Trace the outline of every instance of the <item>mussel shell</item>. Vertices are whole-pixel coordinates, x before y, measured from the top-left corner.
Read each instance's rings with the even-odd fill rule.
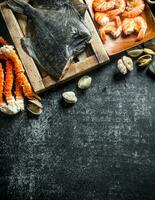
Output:
[[[149,66],[149,68],[148,68],[151,73],[155,75],[155,61],[153,61]]]
[[[146,66],[152,62],[152,56],[147,54],[148,55],[144,55],[138,58],[137,63],[137,65],[143,67],[141,66]]]
[[[27,106],[27,110],[33,114],[36,115],[40,115],[42,112],[43,111],[42,108],[40,108],[34,104],[33,103],[29,103]]]
[[[152,50],[148,48],[144,48],[144,53],[151,55],[155,55],[155,52]]]
[[[127,50],[127,54],[131,57],[135,58],[138,57],[143,54],[143,49],[132,49],[128,51]]]

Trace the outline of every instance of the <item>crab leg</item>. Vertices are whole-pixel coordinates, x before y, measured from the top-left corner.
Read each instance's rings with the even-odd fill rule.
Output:
[[[9,108],[11,107],[4,102],[3,101],[3,93],[4,79],[4,73],[1,62],[0,64],[0,111],[6,114],[12,115],[18,113],[17,112],[17,111],[16,109],[16,113],[13,112],[12,109]]]
[[[16,114],[20,112],[20,108],[17,104],[12,94],[12,90],[14,78],[13,69],[13,62],[12,64],[11,60],[7,59],[6,62],[6,72],[4,88],[4,95],[6,99],[7,104],[5,103],[3,103],[3,105],[1,109],[2,112],[7,114],[12,115]]]
[[[1,36],[0,37],[0,45],[3,45],[1,46],[6,45],[7,45],[7,41]]]
[[[13,51],[12,47],[8,46],[5,46],[1,48],[1,50],[5,55],[6,56],[10,59],[11,59],[14,64],[14,68],[15,72],[18,82],[21,86],[23,90],[24,95],[29,99],[36,99],[40,100],[40,97],[36,94],[34,93],[30,84],[27,78],[24,73],[24,69],[20,60],[18,56],[14,50]]]
[[[6,70],[5,85],[4,82],[4,75],[3,73],[3,78],[0,79],[1,81],[1,85],[4,86],[4,94],[6,98],[7,104],[4,102],[3,101],[3,96],[1,97],[2,101],[1,101],[2,103],[0,107],[1,112],[5,113],[6,114],[12,115],[16,114],[21,111],[20,107],[16,102],[12,94],[13,80],[14,80],[13,71],[13,63],[8,59],[7,58],[1,51],[0,53],[0,59],[6,60]],[[3,85],[2,83],[3,81]],[[1,94],[3,94],[2,92]],[[3,68],[2,69],[3,71]]]
[[[15,89],[16,103],[20,108],[21,111],[24,111],[24,100],[22,92],[22,89],[16,77],[15,84]]]
[[[4,78],[4,74],[1,62],[0,65],[0,107],[2,107],[3,103],[3,92]]]
[[[7,58],[0,50],[0,59],[5,60],[7,60]]]
[[[6,74],[5,81],[4,90],[4,94],[6,98],[6,101],[9,105],[13,100],[14,102],[14,98],[12,94],[13,80],[14,82],[13,67],[12,62],[9,60],[7,60],[6,63]]]

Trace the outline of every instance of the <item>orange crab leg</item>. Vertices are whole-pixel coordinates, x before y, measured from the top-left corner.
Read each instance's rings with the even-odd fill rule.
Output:
[[[40,100],[40,97],[36,94],[34,93],[30,84],[27,78],[24,73],[24,69],[22,64],[18,56],[14,50],[10,48],[6,47],[3,47],[4,54],[9,58],[11,59],[14,64],[14,68],[17,79],[23,90],[24,95],[29,99],[35,99],[33,98]],[[7,49],[4,49],[5,48]]]
[[[5,83],[4,90],[4,94],[6,98],[6,101],[8,104],[14,99],[12,94],[12,90],[14,78],[13,71],[13,63],[9,60],[7,60],[6,63],[6,72]]]
[[[20,108],[21,111],[24,111],[24,99],[21,86],[19,83],[17,78],[16,77],[15,84],[15,89],[16,103]]]
[[[21,73],[17,75],[17,79],[21,86],[23,90],[24,95],[28,98],[31,99],[35,98],[39,100],[40,100],[40,97],[34,93],[30,84],[27,78],[24,73]]]
[[[0,59],[5,60],[9,59],[0,51]]]
[[[7,41],[1,36],[0,37],[0,45],[3,45],[1,46],[6,45],[7,45]]]
[[[4,74],[1,62],[0,65],[0,108],[2,106],[3,102],[3,90],[4,78]]]
[[[15,92],[16,100],[23,100],[22,88],[21,87],[16,77],[15,86]]]

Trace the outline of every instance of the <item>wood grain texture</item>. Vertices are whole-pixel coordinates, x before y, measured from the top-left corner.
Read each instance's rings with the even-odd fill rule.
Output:
[[[0,196],[2,200],[155,200],[155,138],[155,80],[150,78],[144,71],[140,72],[135,69],[129,76],[123,77],[116,76],[116,69],[115,62],[110,62],[109,64],[89,74],[92,78],[92,86],[86,91],[81,92],[76,87],[77,80],[69,83],[49,92],[42,93],[42,102],[44,107],[42,115],[37,118],[31,116],[25,112],[11,118],[0,114]],[[78,102],[73,106],[66,106],[61,100],[61,94],[65,91],[69,91],[73,89],[78,98]]]
[[[144,43],[144,42],[149,40],[155,38],[155,22],[154,17],[149,6],[146,3],[145,9],[141,16],[146,20],[148,26],[147,31],[143,40],[139,41],[137,41],[137,34],[131,34],[131,35],[126,37],[122,32],[121,36],[116,39],[112,38],[111,36],[107,34],[106,36],[107,40],[104,44],[104,48],[105,48],[109,56],[117,54],[126,50],[133,47],[138,45]],[[92,6],[93,0],[85,0],[86,4],[87,3],[89,10],[89,12],[93,20],[95,25],[96,25],[96,28],[98,28],[98,25],[95,23],[94,18],[94,12]]]
[[[92,38],[85,52],[84,52],[77,57],[77,59],[73,60],[70,67],[69,65],[64,68],[63,77],[58,81],[56,81],[43,70],[41,68],[37,67],[32,58],[29,57],[23,50],[21,46],[20,40],[26,33],[26,17],[18,14],[16,19],[14,15],[10,9],[4,7],[3,9],[2,7],[2,14],[14,43],[20,57],[25,67],[26,71],[26,72],[35,91],[35,92],[39,93],[50,88],[55,86],[66,82],[69,80],[76,78],[76,77],[85,73],[99,66],[101,65],[99,64],[105,63],[109,61],[109,58],[105,50],[101,40],[99,36],[88,12],[89,11],[86,11],[84,19],[84,21],[86,25],[90,31],[92,36]],[[66,68],[70,68],[67,71]],[[78,60],[75,62],[73,61]]]
[[[47,76],[43,78],[43,82],[46,88],[53,88],[53,87],[64,83],[65,82],[74,78],[76,78],[76,77],[88,72],[93,69],[97,67],[95,66],[99,66],[97,61],[96,56],[93,56],[86,58],[83,60],[81,60],[77,63],[75,63],[71,64],[69,68],[67,73],[65,73],[64,77],[59,81],[57,81],[57,82],[52,79],[51,76]]]
[[[89,13],[87,12],[89,11],[86,11],[84,20],[86,25],[90,31],[90,32],[92,36],[91,43],[90,41],[91,45],[91,46],[97,58],[99,63],[101,64],[106,62],[109,61],[109,57],[106,51],[100,38],[94,25]]]
[[[21,45],[21,38],[23,38],[23,34],[12,11],[9,8],[5,7],[1,7],[1,11],[2,15],[7,27],[14,44],[15,47],[21,60],[24,67],[27,75],[33,88],[35,92],[39,90],[40,91],[44,90],[45,88],[43,84],[42,79],[35,64],[33,60],[23,49]]]

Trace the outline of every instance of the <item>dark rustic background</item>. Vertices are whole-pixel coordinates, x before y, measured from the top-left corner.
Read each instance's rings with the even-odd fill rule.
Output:
[[[77,89],[77,80],[72,81],[54,90],[52,90],[41,95],[44,108],[43,114],[36,118],[25,112],[11,118],[0,113],[0,199],[3,200],[69,200],[155,200],[155,80],[145,71],[138,71],[136,67],[128,76],[124,77],[118,76],[116,70],[116,60],[122,55],[112,58],[110,63],[91,73],[93,80],[92,86],[89,90],[82,92]],[[61,97],[62,91],[72,90],[75,91],[78,97],[78,103],[72,107],[68,107],[62,102]],[[3,22],[0,20],[0,31],[2,35],[8,38]]]

